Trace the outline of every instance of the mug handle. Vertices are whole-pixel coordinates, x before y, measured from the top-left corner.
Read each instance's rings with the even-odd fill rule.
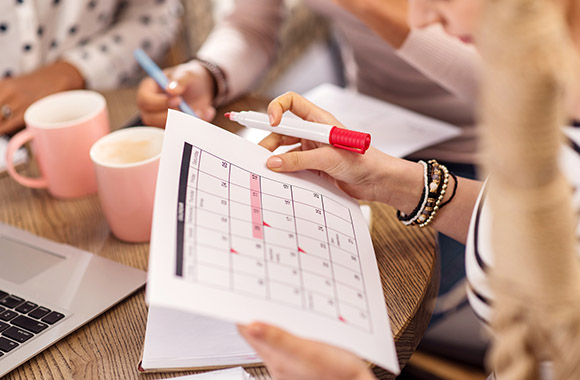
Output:
[[[6,158],[6,163],[7,171],[14,180],[24,186],[34,188],[44,188],[48,187],[48,183],[46,179],[42,177],[36,178],[25,177],[17,173],[13,161],[13,157],[17,150],[23,146],[26,143],[32,140],[33,136],[29,130],[25,129],[12,137],[7,145]]]

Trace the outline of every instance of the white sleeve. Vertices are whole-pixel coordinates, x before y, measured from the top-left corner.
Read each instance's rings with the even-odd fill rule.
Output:
[[[434,25],[424,29],[413,29],[396,54],[426,76],[460,98],[472,104],[476,103],[478,91],[478,79],[480,75],[481,59],[474,47],[446,34],[440,25]]]
[[[91,38],[85,45],[78,45],[62,54],[62,58],[76,67],[84,77],[87,88],[102,90],[115,88],[134,78],[139,71],[139,67],[133,56],[133,49],[142,48],[154,59],[160,58],[167,50],[175,35],[178,26],[181,7],[179,0],[130,0],[117,3],[108,16],[112,19],[116,18],[107,29]],[[117,11],[119,16],[113,17]]]
[[[278,43],[278,33],[285,14],[284,0],[237,0],[232,10],[214,29],[197,54],[199,57],[217,64],[226,75],[229,87],[228,100],[233,98],[249,90],[259,77],[264,74],[275,56]]]

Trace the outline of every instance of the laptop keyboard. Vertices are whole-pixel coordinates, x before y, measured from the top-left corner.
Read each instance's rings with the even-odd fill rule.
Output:
[[[38,305],[15,295],[0,290],[0,358],[15,349],[21,344],[27,341],[36,335],[41,333],[65,317],[63,314]]]

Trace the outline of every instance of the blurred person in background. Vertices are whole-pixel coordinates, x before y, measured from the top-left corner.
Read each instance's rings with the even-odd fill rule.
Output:
[[[135,48],[142,48],[154,58],[160,58],[170,46],[177,30],[181,6],[178,0],[12,0],[0,2],[0,116],[0,134],[13,133],[24,126],[23,116],[25,109],[36,100],[56,92],[79,89],[109,90],[135,80],[139,70],[132,53]]]
[[[364,2],[329,0],[304,0],[311,9],[329,19],[337,33],[347,86],[356,89],[362,93],[465,128],[462,136],[434,148],[436,157],[446,161],[471,163],[475,161],[474,137],[472,133],[474,102],[477,90],[477,74],[479,58],[472,46],[448,35],[438,26],[424,30],[411,29],[407,22],[408,1],[402,0]],[[164,127],[168,108],[176,108],[182,97],[207,122],[215,117],[215,108],[249,91],[266,72],[275,59],[278,47],[278,34],[285,17],[285,0],[236,0],[232,8],[223,20],[219,21],[193,60],[165,71],[172,81],[168,89],[169,96],[150,78],[144,79],[139,88],[137,100],[145,124]]]

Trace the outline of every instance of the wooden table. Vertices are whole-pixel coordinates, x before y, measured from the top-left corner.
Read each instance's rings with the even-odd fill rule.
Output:
[[[407,228],[398,222],[393,209],[383,204],[371,204],[373,221],[372,236],[380,270],[393,333],[401,366],[405,365],[421,338],[430,319],[439,280],[434,232],[429,229]],[[144,300],[144,290],[140,290],[112,309],[11,372],[5,379],[147,379],[173,377],[178,374],[139,374],[136,369],[141,355],[147,316],[147,307]],[[6,174],[0,174],[0,221],[55,241],[66,243],[127,265],[146,270],[148,263],[148,244],[126,244],[112,236],[102,213],[97,196],[91,196],[67,201],[53,199],[46,191],[28,189],[17,184]],[[131,115],[135,113],[134,90],[122,90],[107,95],[112,129],[116,129]],[[249,97],[230,106],[231,110],[263,109],[265,102],[257,98]],[[241,127],[228,121],[219,113],[215,123],[233,131]],[[264,368],[249,369],[257,379],[271,379]],[[381,378],[393,378],[386,372],[376,367],[375,372]]]

